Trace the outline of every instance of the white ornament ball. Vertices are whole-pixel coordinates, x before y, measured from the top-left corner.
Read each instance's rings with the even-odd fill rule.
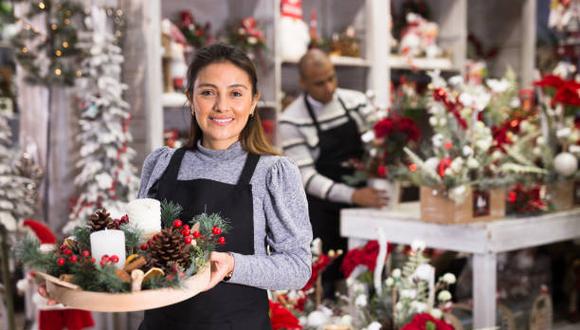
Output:
[[[570,153],[564,152],[557,155],[554,160],[554,167],[557,173],[563,176],[570,176],[576,173],[578,169],[578,161],[576,157]]]
[[[430,157],[432,158],[428,158],[425,162],[425,166],[430,169],[436,172],[439,163],[439,159],[435,157]]]

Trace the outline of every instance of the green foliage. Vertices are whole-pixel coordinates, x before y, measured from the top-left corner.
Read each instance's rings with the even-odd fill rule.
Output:
[[[90,239],[91,229],[89,226],[85,225],[81,225],[74,228],[73,227],[72,233],[77,243],[80,250],[89,250],[90,252]]]
[[[143,233],[140,229],[133,225],[129,222],[128,224],[124,224],[119,228],[125,233],[126,249],[127,255],[133,254],[139,252],[139,246]]]
[[[172,222],[176,219],[180,218],[183,208],[178,204],[170,201],[164,200],[161,204],[161,219],[162,227],[166,228],[172,226]]]
[[[115,274],[116,268],[112,265],[106,265],[102,267],[89,262],[80,264],[77,266],[74,272],[74,283],[78,285],[83,289],[88,291],[103,292],[110,292],[114,293],[123,292],[130,292],[131,290],[129,283],[125,283]]]
[[[42,253],[40,250],[40,243],[36,238],[28,234],[19,244],[16,244],[14,252],[17,260],[32,268],[52,274],[56,268],[57,255],[53,253]]]

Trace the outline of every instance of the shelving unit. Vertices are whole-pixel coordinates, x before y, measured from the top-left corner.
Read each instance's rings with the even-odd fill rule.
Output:
[[[498,34],[507,36],[500,54],[490,65],[492,74],[502,75],[506,63],[511,63],[525,85],[531,82],[534,57],[536,0],[518,0],[508,4],[501,1],[435,0],[426,1],[431,9],[431,19],[440,25],[438,44],[449,54],[449,58],[435,59],[418,58],[412,60],[390,53],[389,18],[393,9],[397,14],[404,0],[303,0],[304,19],[308,21],[312,9],[316,9],[318,16],[318,28],[320,35],[325,36],[344,31],[347,26],[353,26],[361,42],[361,58],[337,57],[331,58],[336,67],[340,86],[365,92],[368,88],[373,90],[378,104],[387,108],[390,99],[389,93],[392,70],[419,72],[436,69],[451,73],[462,73],[467,59],[468,31],[485,31],[490,38]],[[249,16],[255,17],[265,34],[268,48],[267,58],[270,63],[259,69],[259,88],[262,95],[262,106],[281,111],[281,102],[285,92],[294,93],[299,91],[299,78],[295,61],[286,61],[280,57],[282,46],[278,37],[281,0],[199,0],[194,2],[183,0],[158,0],[149,2],[145,5],[149,14],[145,22],[144,32],[148,39],[158,38],[160,29],[159,25],[162,18],[174,18],[183,9],[192,10],[195,18],[204,23],[211,18],[212,32],[219,31],[229,22]],[[149,141],[149,148],[161,146],[165,112],[183,108],[186,103],[184,95],[171,94],[165,95],[161,94],[160,41],[150,39],[148,51],[147,80],[148,100],[147,104]],[[509,13],[515,17],[515,22],[496,22],[489,24],[489,15],[477,14],[483,11],[493,13],[509,6],[517,8]]]

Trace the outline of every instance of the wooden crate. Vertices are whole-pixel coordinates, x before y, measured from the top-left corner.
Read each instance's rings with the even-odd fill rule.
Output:
[[[421,210],[421,217],[422,221],[446,224],[468,223],[482,221],[488,221],[504,217],[505,215],[505,190],[502,188],[492,189],[488,191],[475,190],[471,187],[467,187],[466,197],[463,203],[457,204],[446,196],[443,189],[435,189],[423,186],[421,189],[420,206]]]
[[[562,181],[557,181],[546,185],[546,197],[551,205],[557,211],[567,210],[572,209],[575,205],[576,186],[575,181],[571,180],[566,180]]]

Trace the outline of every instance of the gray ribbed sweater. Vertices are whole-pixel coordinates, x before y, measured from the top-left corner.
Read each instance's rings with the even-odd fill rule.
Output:
[[[234,253],[235,267],[230,283],[235,283],[267,289],[297,289],[302,288],[311,275],[311,258],[310,243],[312,239],[312,231],[308,215],[307,203],[298,168],[285,157],[271,156],[261,156],[251,181],[253,198],[254,226],[254,255],[243,255]],[[226,150],[211,150],[199,145],[196,152],[186,151],[179,171],[178,180],[208,179],[236,185],[247,156],[239,141]],[[152,152],[145,160],[141,176],[140,198],[145,198],[150,189],[161,176],[168,165],[174,150],[164,147]],[[266,244],[270,247],[270,255],[266,250]]]

